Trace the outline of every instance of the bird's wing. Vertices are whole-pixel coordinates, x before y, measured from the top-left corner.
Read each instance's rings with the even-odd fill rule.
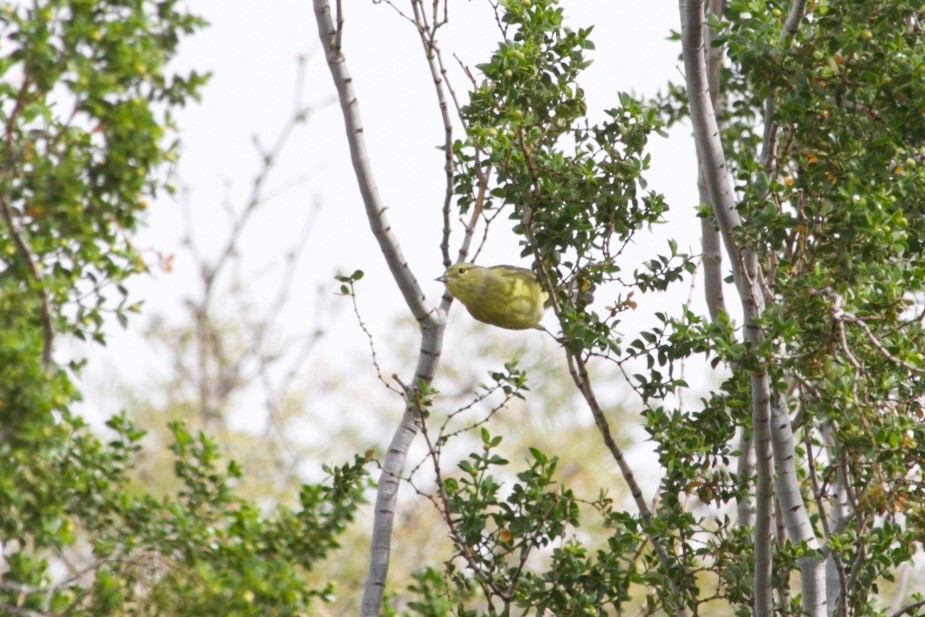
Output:
[[[536,278],[536,273],[529,269],[521,267],[508,265],[497,265],[489,267],[489,270],[508,271],[512,271],[521,274],[526,274]]]

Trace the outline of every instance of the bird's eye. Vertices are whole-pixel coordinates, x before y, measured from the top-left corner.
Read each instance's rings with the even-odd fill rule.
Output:
[[[459,268],[458,272],[460,273],[458,274],[464,274],[466,270],[464,269],[466,268]]]

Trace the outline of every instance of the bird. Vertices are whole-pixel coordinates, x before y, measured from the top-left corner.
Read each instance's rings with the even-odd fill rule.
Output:
[[[445,284],[450,294],[464,305],[473,318],[487,324],[511,330],[544,329],[540,324],[544,314],[548,295],[542,288],[534,272],[524,268],[507,265],[499,265],[487,267],[466,263],[456,263],[447,268],[444,275],[434,279]]]

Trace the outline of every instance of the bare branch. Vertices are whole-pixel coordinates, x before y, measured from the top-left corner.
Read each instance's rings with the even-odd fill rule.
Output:
[[[336,26],[334,30],[334,34],[333,47],[339,50],[342,44],[342,37],[344,22],[342,0],[335,0],[336,6]]]
[[[429,384],[438,366],[445,323],[445,312],[429,304],[403,256],[398,242],[386,217],[386,207],[382,202],[375,183],[364,138],[358,103],[341,48],[341,35],[343,31],[343,16],[338,14],[338,28],[333,27],[329,0],[313,0],[318,31],[343,113],[351,158],[371,229],[409,309],[420,325],[422,339],[412,389]],[[365,585],[361,615],[373,617],[380,614],[388,567],[395,505],[401,476],[409,448],[420,427],[420,413],[414,397],[408,397],[405,412],[389,446],[382,467],[375,507],[369,571]]]
[[[795,450],[788,407],[783,396],[775,394],[772,401],[772,448],[777,471],[775,479],[777,498],[781,506],[781,515],[791,541],[803,544],[811,551],[798,559],[801,574],[803,598],[802,605],[804,610],[813,615],[826,615],[825,571],[818,541],[809,518],[799,487],[795,463]]]
[[[722,255],[719,235],[712,216],[701,218],[702,252],[702,258],[704,270],[704,291],[710,318],[716,321],[721,311],[726,312],[723,287],[722,264]],[[701,193],[700,198],[702,203],[710,204],[705,185],[702,181],[703,175],[701,170],[698,177],[698,183]]]
[[[264,187],[275,166],[280,154],[290,139],[296,127],[308,121],[312,108],[303,106],[301,95],[301,86],[306,68],[305,57],[299,57],[296,80],[297,86],[292,112],[276,137],[270,150],[264,150],[255,137],[255,143],[262,160],[262,168],[252,181],[251,190],[245,206],[239,214],[233,217],[232,228],[227,241],[214,263],[210,265],[205,273],[207,286],[204,304],[208,304],[216,277],[226,263],[234,254],[243,232],[251,216],[268,201],[264,193]]]
[[[711,319],[716,320],[720,311],[726,311],[723,292],[722,255],[718,231],[713,217],[706,217],[701,220],[702,246],[704,270],[705,296]],[[722,66],[723,47],[713,45],[715,34],[711,28],[705,28],[705,44],[707,48],[707,78],[711,101],[719,124],[722,113],[720,74]],[[704,169],[698,151],[698,185],[700,203],[712,206],[706,182]],[[713,15],[722,16],[725,0],[709,0],[708,9]]]
[[[442,316],[436,316],[436,308],[428,305],[420,288],[405,259],[386,215],[387,208],[380,198],[370,163],[365,141],[358,102],[339,42],[339,36],[343,29],[342,22],[336,30],[331,20],[329,1],[325,0],[313,0],[319,31],[329,68],[333,77],[344,119],[351,158],[370,226],[383,253],[387,264],[410,310],[419,323],[428,321],[434,324],[442,321]]]
[[[750,483],[755,468],[754,461],[754,451],[752,437],[743,428],[740,432],[738,444],[737,448],[739,452],[736,473],[741,482]],[[748,527],[753,524],[755,513],[755,507],[752,501],[749,497],[744,497],[737,500],[737,525],[743,527]]]
[[[352,281],[348,283],[349,291],[348,295],[351,299],[353,311],[359,325],[364,334],[366,335],[373,365],[377,375],[378,380],[389,390],[400,395],[404,395],[403,391],[398,389],[386,380],[382,372],[375,346],[374,338],[368,327],[364,321],[360,313],[354,285]]]
[[[791,0],[790,9],[782,29],[780,38],[781,42],[785,42],[794,36],[798,28],[805,11],[806,4],[806,0]]]
[[[437,58],[438,50],[436,39],[437,31],[443,22],[428,19],[422,0],[412,0],[413,18],[424,52],[435,88],[444,129],[444,170],[446,175],[445,194],[442,211],[443,215],[443,225],[442,240],[440,246],[444,268],[451,266],[449,247],[451,228],[450,210],[454,193],[453,142],[453,131],[446,92],[447,82],[446,72]]]

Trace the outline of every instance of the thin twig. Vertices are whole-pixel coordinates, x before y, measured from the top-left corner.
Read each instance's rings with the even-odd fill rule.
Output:
[[[912,611],[925,606],[925,599],[916,602],[908,605],[889,616],[892,617],[900,617],[907,614],[912,615]]]
[[[841,295],[830,288],[824,288],[816,292],[827,296],[832,300],[831,314],[841,328],[841,322],[848,322],[857,325],[864,333],[878,352],[888,360],[918,374],[925,374],[925,369],[914,366],[892,354],[879,340],[864,320],[844,310],[844,300]],[[859,369],[860,365],[849,349],[843,328],[841,334],[841,341],[850,363],[854,368]]]
[[[400,395],[404,395],[403,391],[396,388],[384,378],[378,358],[375,346],[374,338],[363,319],[359,310],[354,283],[350,281],[348,295],[351,299],[353,311],[359,325],[367,338],[371,356],[372,363],[376,371],[378,380],[389,390]]]
[[[437,58],[438,50],[436,39],[437,31],[444,22],[428,19],[421,0],[412,0],[414,21],[424,52],[435,88],[441,118],[444,130],[444,172],[446,177],[444,201],[442,209],[443,222],[442,239],[440,246],[444,269],[451,265],[450,254],[450,245],[451,221],[450,212],[455,189],[455,181],[453,161],[453,130],[446,93],[447,81],[446,72]]]

